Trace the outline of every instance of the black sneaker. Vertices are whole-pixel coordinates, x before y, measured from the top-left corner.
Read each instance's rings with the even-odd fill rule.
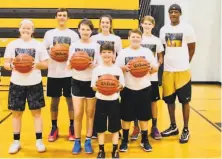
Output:
[[[179,131],[177,127],[174,128],[171,124],[171,126],[169,128],[162,132],[161,131],[161,136],[164,137],[172,136],[180,134],[179,133]]]
[[[97,158],[105,158],[105,152],[100,150],[97,156]]]
[[[149,141],[144,141],[146,142],[141,142],[140,146],[141,145],[142,148],[143,146],[144,151],[149,152],[153,151],[152,150],[152,147],[149,143]]]
[[[183,144],[183,143],[187,143],[189,139],[190,134],[188,129],[183,129],[182,133],[180,137],[179,142]]]
[[[111,153],[113,159],[114,158],[119,158],[119,153],[116,149],[116,151]]]
[[[120,152],[126,152],[128,149],[128,143],[122,140],[122,142],[119,149],[120,149]]]
[[[97,132],[94,130],[93,130],[91,139],[92,138],[93,139],[97,139]]]

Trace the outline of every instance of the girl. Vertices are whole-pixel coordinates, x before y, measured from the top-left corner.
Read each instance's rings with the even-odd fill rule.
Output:
[[[85,70],[81,71],[78,71],[73,69],[72,80],[72,90],[74,109],[74,117],[75,137],[75,141],[74,145],[73,150],[72,149],[73,154],[78,154],[81,150],[81,141],[80,137],[81,137],[82,122],[84,110],[84,102],[86,102],[86,128],[87,132],[86,133],[85,148],[85,152],[88,153],[92,153],[93,151],[91,143],[91,138],[92,134],[93,124],[95,109],[95,104],[96,100],[95,97],[95,93],[91,87],[92,70],[95,66],[98,60],[99,50],[99,44],[98,44],[90,39],[90,37],[94,28],[92,23],[90,20],[84,19],[79,23],[78,28],[78,30],[80,34],[81,39],[78,41],[72,44],[70,49],[69,60],[75,52],[79,51],[83,51],[87,53],[92,59],[91,65]]]
[[[11,42],[7,45],[6,50],[4,56],[5,60],[4,67],[7,70],[12,70],[12,74],[10,80],[9,92],[8,105],[8,109],[12,110],[12,117],[13,127],[14,141],[9,149],[9,153],[13,154],[18,152],[21,147],[20,142],[20,138],[22,115],[25,109],[26,99],[27,99],[29,107],[33,116],[36,134],[36,147],[39,152],[43,152],[46,150],[45,146],[42,141],[42,125],[41,108],[45,106],[45,103],[42,83],[41,69],[47,69],[48,66],[47,61],[49,57],[47,51],[44,46],[44,45],[32,38],[32,35],[34,31],[34,25],[31,20],[24,19],[20,24],[19,33],[20,31],[20,38]],[[28,54],[34,58],[33,68],[31,72],[23,74],[19,72],[14,68],[13,63],[14,58],[20,54],[24,54],[24,53]]]

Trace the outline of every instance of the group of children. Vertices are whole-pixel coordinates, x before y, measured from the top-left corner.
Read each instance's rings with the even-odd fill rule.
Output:
[[[131,29],[128,36],[129,44],[128,48],[122,49],[121,38],[113,33],[112,22],[112,17],[108,15],[102,16],[99,21],[99,33],[95,35],[91,36],[94,29],[92,22],[88,19],[84,19],[79,22],[78,29],[79,35],[66,27],[69,16],[67,9],[58,9],[56,13],[56,18],[58,22],[58,27],[54,29],[47,31],[42,44],[31,37],[34,31],[34,24],[28,19],[22,21],[19,28],[20,38],[8,44],[4,55],[5,60],[4,67],[8,70],[12,70],[11,81],[9,91],[9,98],[8,107],[12,112],[14,141],[9,150],[9,154],[18,152],[21,146],[20,141],[21,122],[22,114],[25,109],[26,99],[33,116],[36,134],[36,147],[39,152],[44,152],[46,148],[42,141],[42,127],[41,108],[45,106],[41,76],[41,69],[48,69],[47,88],[47,96],[51,98],[51,114],[52,128],[47,141],[54,142],[58,137],[59,133],[59,129],[57,125],[58,109],[60,98],[63,95],[66,99],[68,107],[70,123],[69,130],[68,139],[75,142],[71,153],[76,154],[81,153],[81,135],[83,114],[86,113],[86,135],[84,147],[86,153],[93,153],[93,148],[91,144],[92,135],[96,139],[98,133],[99,152],[97,158],[105,158],[104,141],[104,132],[107,130],[112,133],[112,141],[113,145],[112,158],[119,158],[119,151],[124,152],[128,151],[128,139],[131,120],[135,122],[134,130],[131,138],[136,140],[141,132],[141,147],[146,151],[153,151],[148,139],[148,120],[152,119],[152,123],[151,136],[155,139],[161,139],[161,134],[157,128],[157,102],[160,98],[159,92],[157,71],[159,67],[163,62],[163,45],[159,38],[155,37],[151,32],[155,25],[154,17],[146,16],[141,20],[141,25],[143,29],[143,33],[138,29]],[[97,90],[96,83],[99,77],[105,74],[112,74],[120,81],[119,90],[120,91],[108,96],[102,94]],[[34,57],[33,69],[30,73],[24,74],[18,72],[14,67],[13,60],[17,55],[23,53],[27,53]],[[130,66],[129,61],[137,57],[144,57],[149,63],[149,72],[144,77],[138,78],[134,77],[130,72]],[[78,51],[84,51],[91,57],[92,61],[87,69],[80,71],[71,68],[69,61],[74,53]],[[57,62],[50,58],[50,49],[57,44],[64,44],[69,46],[69,57],[67,62]],[[120,136],[120,130],[122,130],[122,141],[118,149],[118,140]]]

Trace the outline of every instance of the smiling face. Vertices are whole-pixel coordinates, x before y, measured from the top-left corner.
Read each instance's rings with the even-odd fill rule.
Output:
[[[111,28],[111,21],[109,17],[102,17],[100,21],[100,28],[102,31],[103,32],[110,32]]]
[[[112,64],[112,61],[114,56],[114,52],[111,50],[102,50],[102,52],[100,54],[104,63],[107,64]]]
[[[145,20],[141,25],[143,29],[143,31],[147,33],[151,33],[152,29],[154,28],[154,24],[152,24],[152,22],[148,20]]]
[[[68,12],[66,11],[60,11],[62,12],[57,12],[56,17],[55,17],[59,26],[61,27],[65,27],[67,22],[69,18],[68,17]]]
[[[169,12],[169,16],[172,24],[178,24],[180,20],[181,13],[177,10],[170,10]]]
[[[32,35],[34,31],[34,28],[33,23],[29,22],[23,22],[20,27],[19,30],[21,38],[25,40],[33,38],[32,37]]]
[[[135,34],[134,32],[130,34],[129,38],[128,38],[130,42],[130,46],[135,49],[139,48],[141,44],[142,38],[142,36],[140,34],[136,33]]]
[[[92,30],[91,29],[88,25],[84,24],[81,24],[79,29],[78,30],[80,34],[81,39],[86,40],[90,39],[91,33],[92,35]]]

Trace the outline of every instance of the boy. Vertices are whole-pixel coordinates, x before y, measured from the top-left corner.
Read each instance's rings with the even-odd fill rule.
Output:
[[[138,119],[140,124],[142,135],[141,145],[145,151],[152,151],[152,147],[149,143],[147,136],[148,130],[148,120],[151,119],[151,101],[150,97],[151,89],[150,74],[157,72],[157,68],[156,64],[155,59],[152,53],[149,49],[141,47],[142,35],[141,31],[138,29],[132,29],[129,33],[129,37],[130,45],[129,47],[121,51],[117,57],[116,64],[122,68],[124,74],[126,85],[121,94],[121,114],[122,122],[123,138],[122,142],[120,146],[120,151],[125,153],[128,149],[128,139],[130,124],[131,121]],[[143,77],[137,78],[131,75],[130,70],[130,66],[129,61],[137,57],[142,57],[146,59],[150,64],[149,73]]]
[[[112,133],[112,139],[113,145],[112,158],[119,158],[118,147],[119,130],[121,129],[120,113],[119,92],[117,92],[112,95],[107,96],[102,94],[98,91],[97,92],[96,83],[97,79],[98,81],[99,76],[101,76],[105,74],[111,74],[118,78],[120,83],[119,90],[123,88],[124,84],[124,79],[122,69],[117,66],[113,64],[112,60],[115,54],[114,46],[113,43],[109,42],[105,42],[100,48],[100,54],[102,59],[102,63],[93,70],[92,79],[91,85],[96,92],[96,96],[97,100],[96,104],[95,121],[95,127],[98,134],[99,150],[99,152],[97,158],[105,158],[104,143],[104,133],[107,129],[107,116],[108,118],[108,131]]]

